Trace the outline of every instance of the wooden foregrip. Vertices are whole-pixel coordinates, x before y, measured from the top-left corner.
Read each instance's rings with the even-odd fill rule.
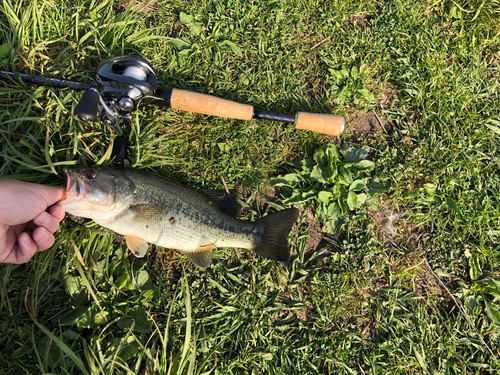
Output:
[[[343,132],[345,125],[345,121],[344,117],[335,115],[307,113],[303,112],[298,112],[296,118],[295,125],[297,129],[311,130],[316,132],[334,136],[339,136]]]
[[[203,114],[243,120],[251,120],[253,115],[253,106],[239,103],[204,94],[177,89],[173,89],[170,104],[173,109],[181,110]]]

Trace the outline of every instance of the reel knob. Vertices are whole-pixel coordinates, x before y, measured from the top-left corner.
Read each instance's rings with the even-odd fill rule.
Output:
[[[83,94],[81,99],[74,111],[74,115],[78,120],[86,122],[93,122],[97,120],[99,112],[99,93],[92,89],[87,91]]]
[[[124,112],[131,112],[134,108],[134,103],[131,99],[127,97],[124,97],[120,99],[117,104],[118,104],[119,109],[123,111]]]

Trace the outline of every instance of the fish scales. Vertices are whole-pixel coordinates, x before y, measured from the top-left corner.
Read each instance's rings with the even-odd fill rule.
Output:
[[[197,265],[204,268],[209,265],[212,251],[215,246],[245,248],[271,259],[286,262],[289,258],[289,251],[286,236],[298,215],[298,209],[288,209],[262,218],[253,223],[238,220],[224,212],[218,205],[224,202],[218,198],[218,193],[210,196],[193,189],[181,185],[162,177],[135,170],[113,169],[80,168],[65,171],[68,177],[67,198],[59,203],[72,215],[91,218],[98,224],[125,236],[126,244],[136,256],[143,257],[148,249],[148,243],[182,251]],[[220,192],[222,198],[226,193]]]
[[[196,245],[204,239],[214,242],[218,239],[222,242],[251,242],[253,237],[259,233],[259,229],[251,224],[230,218],[198,192],[158,177],[152,179],[149,175],[133,172],[141,177],[134,178],[134,182],[137,192],[132,204],[137,205],[154,204],[165,209],[165,212],[153,212],[150,220],[146,217],[134,221],[129,211],[124,212],[123,216],[117,217],[114,223],[108,222],[112,230],[118,232],[120,223],[124,218],[131,218],[135,224],[134,233],[141,233],[148,238],[150,242],[165,247],[187,251],[191,251],[193,246],[189,246],[193,241],[197,241]],[[231,247],[237,245],[234,243],[228,243],[223,246]],[[129,171],[125,171],[124,175],[131,179]],[[173,219],[176,224],[171,224]]]

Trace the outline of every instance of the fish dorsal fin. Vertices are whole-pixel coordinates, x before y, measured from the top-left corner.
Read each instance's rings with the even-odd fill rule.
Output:
[[[203,269],[205,269],[211,264],[212,250],[214,246],[211,244],[206,244],[200,246],[197,250],[190,252],[183,252],[194,264]]]
[[[232,217],[236,217],[238,213],[242,208],[240,204],[235,197],[231,196],[229,193],[222,191],[210,189],[200,189],[200,191],[207,196],[224,212]]]
[[[148,250],[149,246],[148,242],[138,237],[131,235],[126,235],[125,238],[126,243],[128,248],[135,256],[139,258],[143,258],[146,254]]]
[[[134,215],[133,220],[151,220],[156,221],[161,220],[164,216],[164,212],[165,210],[163,206],[155,204],[142,204],[138,205],[130,206],[129,210],[130,209]]]

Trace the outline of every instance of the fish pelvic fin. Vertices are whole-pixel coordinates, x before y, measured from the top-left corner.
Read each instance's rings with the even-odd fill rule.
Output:
[[[148,250],[149,246],[148,242],[138,237],[131,235],[126,235],[125,238],[126,243],[129,250],[138,258],[143,258],[146,254]]]
[[[197,266],[205,270],[211,263],[213,244],[209,244],[201,245],[197,250],[190,252],[184,252],[185,255]]]
[[[257,220],[255,224],[264,226],[264,234],[256,244],[252,251],[261,256],[275,261],[286,262],[290,259],[290,251],[288,246],[287,235],[293,225],[296,221],[299,215],[299,210],[296,208],[289,208],[266,216]]]

